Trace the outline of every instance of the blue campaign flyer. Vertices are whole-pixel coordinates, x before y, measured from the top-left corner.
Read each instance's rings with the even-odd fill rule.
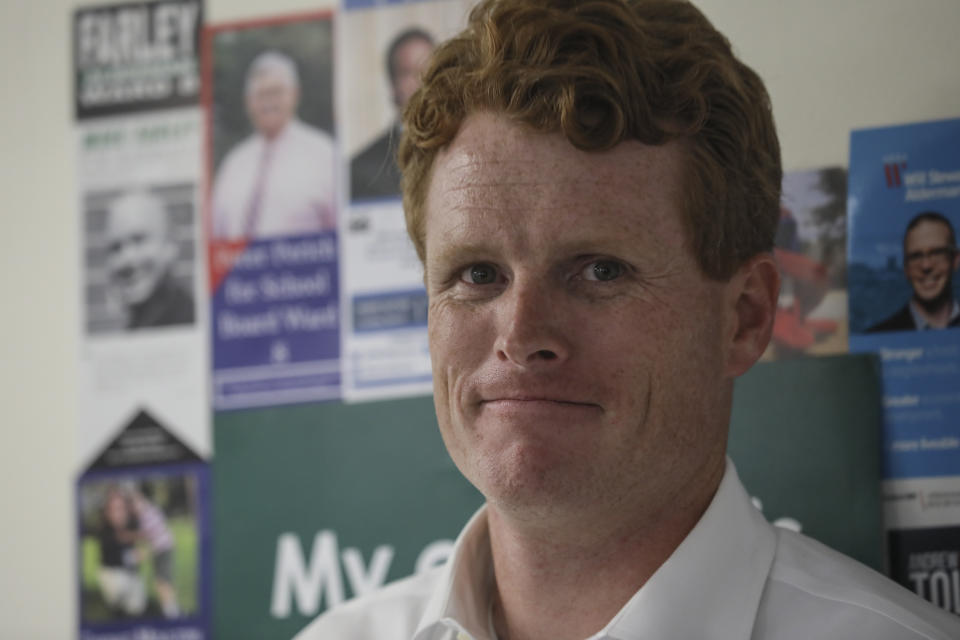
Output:
[[[78,480],[77,501],[79,512],[77,536],[80,639],[86,640],[138,640],[146,638],[161,640],[205,640],[210,638],[211,596],[210,592],[209,469],[205,463],[145,466],[86,473]]]
[[[957,231],[960,226],[960,119],[854,131],[852,135],[848,193],[848,273],[850,344],[851,352],[876,352],[880,357],[883,392],[883,430],[882,437],[883,495],[888,571],[895,580],[942,608],[960,614],[960,592],[955,571],[960,553],[960,282]]]
[[[854,131],[852,135],[849,180],[849,306],[851,351],[875,351],[882,357],[886,434],[884,445],[884,470],[887,478],[901,478],[960,475],[960,285],[956,230],[960,224],[960,119]]]
[[[77,479],[76,496],[76,585],[78,598],[79,638],[87,640],[205,640],[211,637],[212,594],[211,589],[210,466],[168,428],[168,424],[153,407],[140,407]]]
[[[331,231],[312,235],[251,241],[233,256],[231,267],[217,284],[212,296],[213,388],[215,409],[226,409],[331,399],[340,395],[340,316],[336,233]]]
[[[330,12],[273,17],[208,27],[203,49],[209,187],[206,222],[211,295],[212,397],[215,410],[326,400],[340,397],[340,305],[338,221],[340,217],[339,146],[333,111],[333,20]]]

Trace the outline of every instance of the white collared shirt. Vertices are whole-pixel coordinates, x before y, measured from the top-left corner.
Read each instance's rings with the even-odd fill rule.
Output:
[[[831,639],[896,640],[960,640],[960,618],[941,610],[865,566],[802,535],[771,526],[753,506],[729,459],[724,477],[708,509],[678,548],[602,630],[585,640],[786,640]],[[397,582],[322,615],[299,634],[295,640],[494,640],[489,621],[492,566],[485,508],[480,510],[470,521],[457,540],[452,557],[445,566]]]
[[[253,237],[307,234],[336,228],[336,158],[333,139],[322,131],[298,120],[292,120],[271,142],[258,134],[251,135],[228,153],[218,169],[212,195],[212,237],[218,240],[235,240]]]
[[[920,310],[912,298],[909,303],[909,309],[917,331],[930,330],[931,326],[926,317]],[[947,326],[960,316],[960,301],[954,300],[951,308],[951,312],[947,320]]]

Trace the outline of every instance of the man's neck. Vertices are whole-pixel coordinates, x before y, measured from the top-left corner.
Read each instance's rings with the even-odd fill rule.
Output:
[[[267,144],[271,144],[281,138],[291,127],[294,120],[291,119],[275,130],[268,132],[260,131],[260,136]]]
[[[723,475],[724,463],[722,459],[719,467],[704,471],[707,478],[694,493],[683,492],[649,509],[637,508],[631,519],[618,512],[615,518],[599,518],[593,513],[573,527],[568,519],[561,526],[532,528],[516,522],[492,505],[488,509],[495,582],[493,598],[493,622],[499,640],[583,640],[602,629],[670,556],[696,524],[709,504]]]

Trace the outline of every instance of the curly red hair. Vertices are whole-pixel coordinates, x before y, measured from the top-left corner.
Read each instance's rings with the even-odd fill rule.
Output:
[[[683,139],[689,154],[684,222],[691,246],[705,275],[725,280],[750,257],[772,248],[778,219],[782,172],[779,148],[768,95],[758,75],[734,56],[727,40],[690,2],[671,0],[484,0],[472,10],[466,30],[436,49],[422,85],[405,109],[398,161],[403,177],[403,198],[408,230],[420,257],[424,260],[424,210],[427,189],[435,155],[453,140],[466,117],[480,111],[495,111],[542,132],[560,132],[577,149],[606,150],[627,139],[658,146],[672,139]]]

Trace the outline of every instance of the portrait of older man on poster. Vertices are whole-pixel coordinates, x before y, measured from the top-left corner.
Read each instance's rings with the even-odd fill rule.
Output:
[[[296,640],[806,640],[812,638],[946,640],[960,637],[960,621],[870,569],[803,535],[771,525],[752,503],[726,450],[734,381],[754,364],[769,343],[780,284],[772,249],[780,212],[781,159],[769,96],[760,77],[733,54],[729,43],[694,5],[680,0],[486,0],[474,8],[465,31],[436,48],[420,88],[405,111],[399,154],[407,228],[424,267],[436,414],[442,439],[458,470],[485,496],[485,504],[461,531],[448,562],[331,609],[301,632]]]
[[[147,190],[134,190],[121,195],[110,204],[106,212],[105,227],[105,261],[111,293],[123,309],[124,327],[129,330],[193,323],[195,315],[194,298],[188,287],[173,274],[177,262],[178,249],[170,216],[161,198]]]
[[[227,153],[216,173],[212,198],[212,239],[226,240],[311,233],[333,229],[336,225],[335,153],[333,140],[327,133],[301,120],[297,115],[300,98],[300,78],[295,60],[283,52],[268,49],[256,56],[247,68],[244,86],[244,104],[253,132]]]

